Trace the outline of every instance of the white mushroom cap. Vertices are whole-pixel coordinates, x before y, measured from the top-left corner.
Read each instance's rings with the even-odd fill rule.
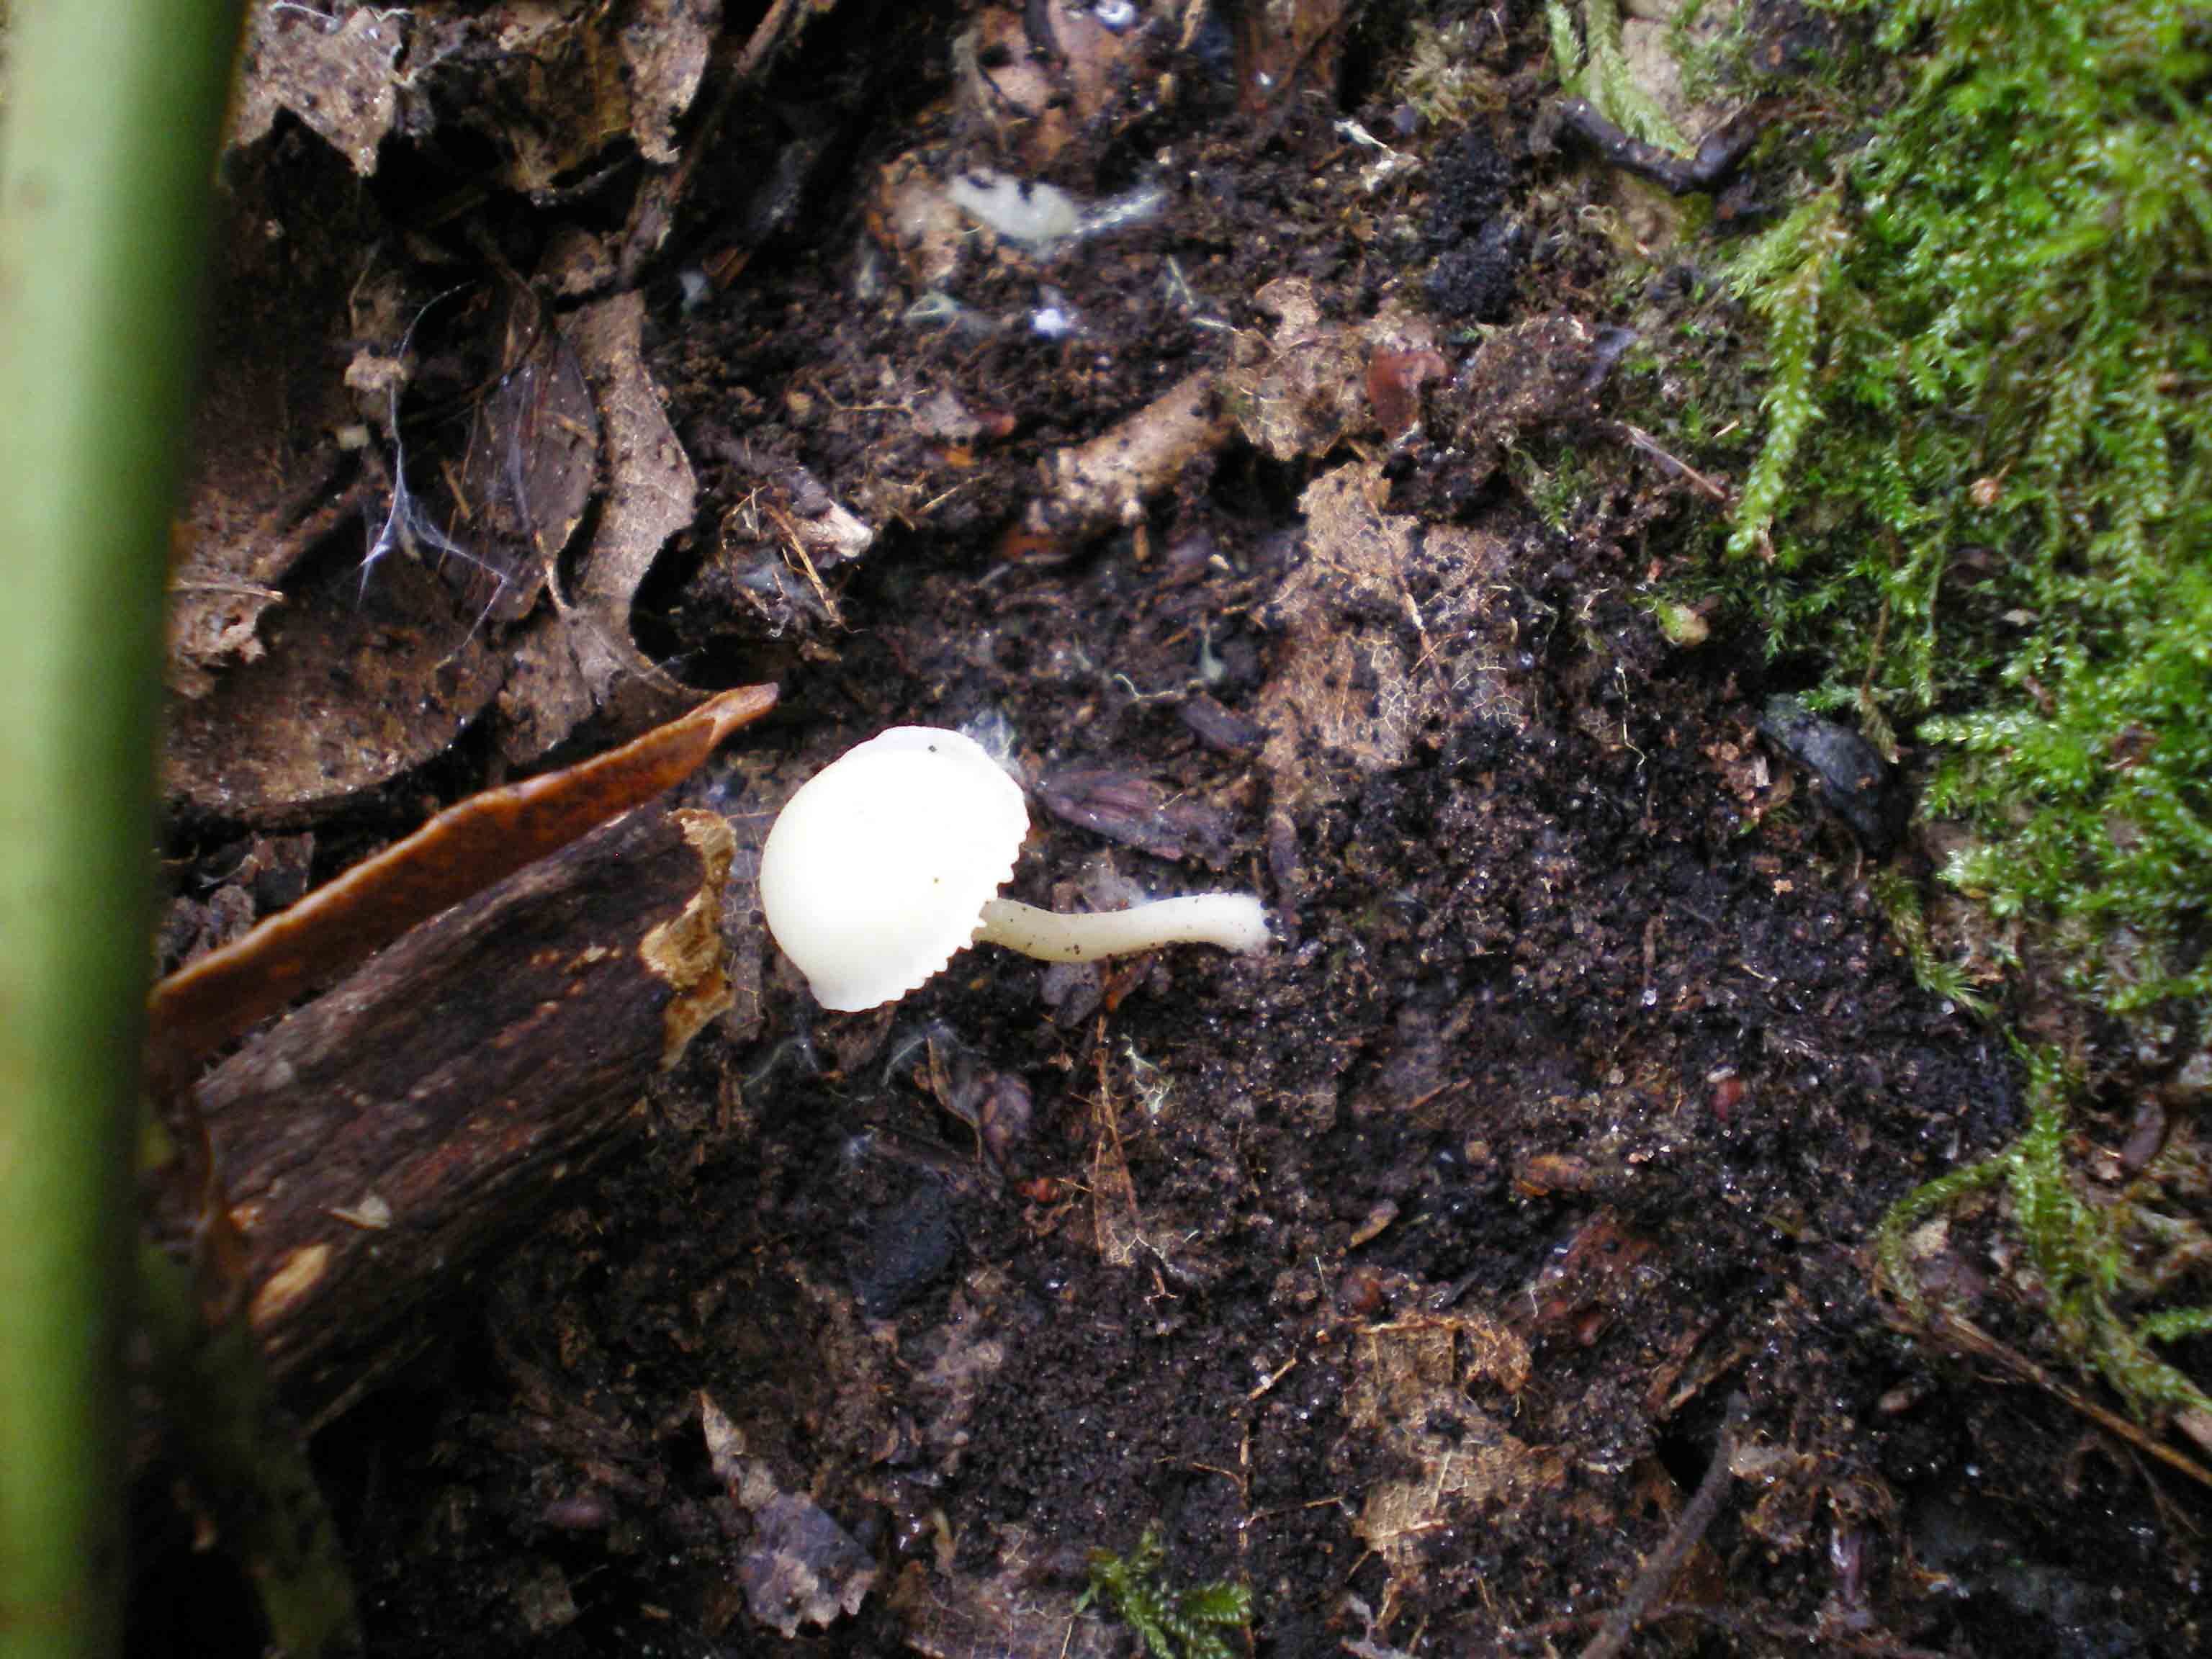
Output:
[[[759,889],[769,928],[826,1009],[850,1012],[870,1008],[902,996],[938,973],[978,934],[983,908],[1012,874],[1030,823],[1022,789],[978,743],[955,731],[904,726],[887,730],[843,755],[795,792],[768,836],[760,860]]]

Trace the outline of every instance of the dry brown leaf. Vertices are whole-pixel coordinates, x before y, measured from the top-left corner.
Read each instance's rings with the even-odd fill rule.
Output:
[[[677,129],[698,93],[721,24],[721,0],[640,0],[620,9],[582,0],[526,0],[482,16],[461,9],[422,12],[379,6],[334,7],[327,19],[298,6],[255,6],[230,142],[242,148],[268,135],[279,112],[289,111],[329,143],[364,177],[376,171],[380,143],[394,128],[401,91],[410,93],[410,120],[441,120],[482,127],[506,159],[507,183],[528,193],[554,191],[626,137],[651,163],[665,167],[678,161]]]

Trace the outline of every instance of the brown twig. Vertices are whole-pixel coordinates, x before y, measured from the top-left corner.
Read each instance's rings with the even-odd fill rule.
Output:
[[[1766,103],[1756,103],[1730,116],[1707,134],[1691,159],[1631,137],[1584,99],[1571,97],[1549,106],[1539,116],[1537,143],[1547,148],[1559,136],[1573,137],[1613,166],[1653,182],[1675,196],[1710,191],[1732,174],[1755,143],[1772,110]]]
[[[1621,1602],[1607,1619],[1597,1636],[1583,1650],[1580,1659],[1618,1659],[1643,1614],[1674,1581],[1686,1558],[1716,1516],[1729,1485],[1731,1458],[1747,1407],[1742,1395],[1731,1397],[1726,1419],[1704,1480],[1660,1547],[1644,1563]]]
[[[2149,1435],[2143,1429],[2072,1389],[2027,1357],[2005,1346],[1966,1316],[1947,1310],[1940,1311],[1926,1328],[1947,1340],[1958,1350],[1993,1360],[2020,1380],[2029,1382],[2145,1454],[2208,1488],[2212,1488],[2212,1470]]]

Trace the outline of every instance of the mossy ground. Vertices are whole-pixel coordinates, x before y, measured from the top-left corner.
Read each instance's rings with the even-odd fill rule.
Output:
[[[1836,96],[1788,123],[1766,164],[1795,171],[1795,204],[1757,235],[1707,243],[1721,258],[1719,290],[1746,309],[1759,417],[1740,427],[1745,473],[1717,585],[1760,617],[1773,652],[1819,657],[1817,696],[1890,741],[1918,744],[1936,764],[1923,813],[1971,823],[1976,837],[1951,854],[1945,877],[2057,948],[2074,986],[2123,1015],[2212,995],[2205,933],[2212,865],[2212,337],[2203,320],[2212,258],[2212,130],[2202,106],[2212,65],[2212,13],[2170,0],[1978,3],[1888,9],[1875,30],[1833,31]]]
[[[1788,185],[1755,234],[1710,228],[1692,244],[1711,275],[1673,337],[1641,360],[1649,386],[1687,374],[1696,391],[1653,408],[1665,441],[1693,455],[1733,448],[1741,489],[1683,587],[1751,624],[1771,658],[1790,663],[1813,702],[1853,720],[1920,781],[1919,814],[1936,878],[1974,908],[1975,966],[1931,945],[1914,876],[1895,871],[1884,889],[1901,939],[1932,989],[2065,1047],[2070,1064],[2036,1060],[2036,1127],[2002,1160],[1961,1179],[2003,1178],[2060,1345],[2136,1404],[2203,1401],[2199,1385],[2156,1363],[2102,1297],[2147,1298],[2150,1327],[2177,1337],[2201,1328],[2202,1278],[2119,1249],[2131,1204],[2086,1200],[2066,1108],[2085,1092],[2162,1091],[2181,1109],[2203,1097],[2212,983],[2212,332],[2204,326],[2212,262],[2212,11],[2186,0],[1984,0],[1878,8],[1838,0],[1820,6],[1819,62],[1766,76],[1750,34],[1736,37],[1735,73],[1786,106],[1759,165]]]

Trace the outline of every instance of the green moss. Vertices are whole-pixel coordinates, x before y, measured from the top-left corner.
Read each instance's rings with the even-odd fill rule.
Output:
[[[1157,1528],[1147,1528],[1137,1547],[1125,1557],[1101,1549],[1089,1553],[1091,1583],[1078,1608],[1101,1604],[1139,1634],[1151,1659],[1233,1659],[1228,1632],[1244,1630],[1253,1614],[1250,1588],[1224,1580],[1181,1589],[1175,1589],[1164,1572],[1164,1552]]]
[[[1751,52],[1736,63],[1736,102],[1768,92],[1791,100],[1756,158],[1757,178],[1787,210],[1750,238],[1708,233],[1706,259],[1720,282],[1672,318],[1644,317],[1662,361],[1623,367],[1666,447],[1737,481],[1728,522],[1692,533],[1697,572],[1668,597],[1722,604],[1763,627],[1770,652],[1820,666],[1808,704],[1853,715],[1873,740],[1926,768],[1922,816],[1949,822],[1943,877],[1962,897],[1947,909],[1973,948],[1937,943],[1909,878],[1883,877],[1880,896],[1921,983],[1978,1018],[2000,1018],[1997,967],[2049,963],[2082,1001],[2154,1036],[2212,1030],[2212,11],[2203,0],[1811,0],[1830,28],[1820,61],[1762,84]],[[2071,1085],[2046,1054],[2031,1060],[2032,1125],[2014,1146],[1925,1185],[1898,1205],[1881,1229],[1881,1275],[1907,1309],[1925,1314],[1907,1255],[1915,1227],[1981,1203],[1998,1211],[2000,1285],[2045,1319],[2052,1346],[2145,1413],[2212,1402],[2160,1346],[2212,1334],[2212,1308],[2166,1305],[2212,1246],[2197,1221],[2212,1176],[2173,1151],[2134,1181],[2090,1180],[2065,1111]]]
[[[1993,1019],[1996,1012],[1984,986],[1978,982],[1966,964],[1941,954],[1930,934],[1919,888],[1900,873],[1887,870],[1877,873],[1872,884],[1894,936],[1905,950],[1916,981],[1923,989],[1983,1020]]]
[[[2161,1209],[2162,1174],[2155,1164],[2123,1191],[2098,1193],[2083,1182],[2066,1157],[2068,1083],[2054,1055],[2030,1056],[2031,1125],[2008,1149],[1928,1182],[1892,1207],[1877,1234],[1878,1277],[1909,1314],[1924,1321],[1929,1312],[1911,1264],[1911,1235],[1923,1224],[1955,1210],[1978,1191],[2002,1189],[2011,1224],[2025,1249],[2007,1265],[2006,1279],[2014,1293],[2039,1308],[2061,1351],[2072,1364],[2102,1375],[2140,1416],[2176,1407],[2212,1412],[2212,1396],[2152,1349],[2152,1344],[2212,1333],[2212,1307],[2172,1307],[2138,1313],[2140,1303],[2160,1291],[2171,1267],[2184,1269],[2211,1244],[2200,1228]],[[2201,1171],[2183,1173],[2185,1186]]]
[[[1440,27],[1424,16],[1411,21],[1406,64],[1397,78],[1399,95],[1431,127],[1451,128],[1466,125],[1477,117],[1503,109],[1507,100],[1503,82],[1492,70],[1478,61],[1477,42],[1481,37],[1463,20]]]
[[[1941,750],[1924,811],[1968,822],[1980,836],[1945,874],[2057,951],[2077,987],[2117,1012],[2212,995],[2212,954],[2203,947],[2212,862],[2212,128],[2203,101],[2212,64],[2203,0],[1921,0],[1889,9],[1855,96],[1834,99],[1833,130],[1796,137],[1806,195],[1781,222],[1731,252],[1727,283],[1747,313],[1759,362],[1757,435],[1726,543],[1740,568],[1729,586],[1767,623],[1775,650],[1820,653],[1832,666],[1816,701]]]
[[[1621,21],[1616,0],[1581,0],[1579,14],[1565,0],[1545,0],[1545,15],[1561,85],[1568,93],[1584,98],[1625,132],[1656,145],[1686,155],[1690,148],[1683,136],[1634,76],[1623,53]]]
[[[1534,442],[1509,446],[1504,456],[1504,471],[1518,492],[1550,530],[1564,534],[1571,533],[1578,519],[1589,514],[1603,495],[1599,477],[1588,459],[1573,446],[1539,435]]]

